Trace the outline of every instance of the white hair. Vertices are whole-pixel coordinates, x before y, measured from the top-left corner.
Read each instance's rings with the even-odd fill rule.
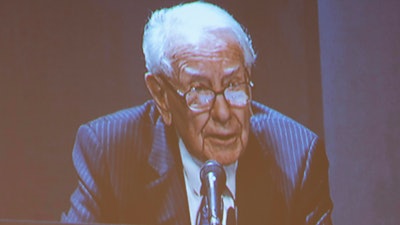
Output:
[[[171,52],[182,44],[195,43],[204,38],[204,34],[217,29],[225,29],[232,32],[243,53],[245,66],[249,69],[253,66],[256,56],[252,44],[251,39],[242,26],[225,10],[213,4],[198,1],[179,5],[170,8],[166,8],[154,11],[144,29],[143,42],[143,50],[147,69],[149,73],[156,74],[163,73],[170,77],[173,71],[171,63],[171,58],[175,52]]]

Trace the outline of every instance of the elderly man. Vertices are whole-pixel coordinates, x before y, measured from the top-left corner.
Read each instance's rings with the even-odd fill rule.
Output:
[[[223,211],[222,224],[227,224],[228,211],[234,215],[229,223],[242,225],[257,224],[331,224],[332,203],[329,195],[328,166],[324,146],[314,133],[287,117],[251,99],[251,71],[255,58],[250,38],[238,23],[224,10],[212,4],[201,2],[193,2],[154,12],[145,27],[143,46],[147,70],[145,81],[153,99],[141,105],[99,118],[80,127],[73,152],[74,163],[79,176],[79,185],[71,197],[72,206],[68,212],[62,215],[62,222],[90,222],[140,224],[170,224],[193,225],[201,223],[202,199],[200,168],[205,161],[212,159],[222,164],[226,174],[226,184],[222,195]]]

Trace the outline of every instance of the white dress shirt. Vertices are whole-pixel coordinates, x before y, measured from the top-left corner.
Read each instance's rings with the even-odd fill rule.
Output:
[[[183,171],[184,175],[188,201],[190,216],[191,224],[196,225],[197,214],[199,210],[201,204],[202,198],[200,191],[201,187],[200,170],[203,163],[199,160],[191,155],[188,151],[181,138],[179,140],[179,146],[183,167]],[[235,208],[235,204],[234,202],[236,191],[236,177],[237,161],[227,166],[223,166],[226,173],[226,185],[228,189],[224,191],[222,196],[224,209],[222,225],[226,225],[227,210],[231,207]]]

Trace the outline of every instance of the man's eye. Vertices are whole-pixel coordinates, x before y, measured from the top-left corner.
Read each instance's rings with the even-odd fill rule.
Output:
[[[208,90],[210,89],[202,85],[195,85],[197,86],[192,86],[190,90],[193,91],[203,91]]]
[[[236,87],[242,84],[242,82],[230,82],[227,87]]]

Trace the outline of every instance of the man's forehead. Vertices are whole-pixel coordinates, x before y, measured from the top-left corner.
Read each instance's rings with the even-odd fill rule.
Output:
[[[175,67],[175,71],[182,73],[182,72],[191,75],[197,75],[204,74],[205,71],[212,69],[217,69],[223,73],[229,74],[241,69],[244,65],[244,59],[243,54],[240,48],[236,45],[227,45],[224,47],[219,49],[217,48],[190,48],[184,49],[179,53],[175,55],[175,61],[172,65]]]

